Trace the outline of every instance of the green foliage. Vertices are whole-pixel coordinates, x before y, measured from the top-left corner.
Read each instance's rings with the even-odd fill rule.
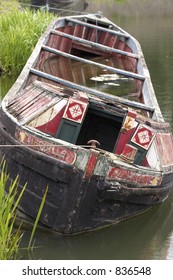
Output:
[[[32,246],[32,243],[33,239],[38,223],[40,217],[42,212],[42,208],[43,209],[47,194],[48,190],[48,185],[46,189],[40,205],[37,215],[33,228],[31,234],[28,246],[28,250],[30,250]]]
[[[0,260],[16,260],[19,256],[19,248],[21,239],[23,235],[21,230],[22,222],[17,229],[15,225],[16,217],[16,211],[24,192],[26,188],[26,184],[20,192],[18,189],[18,177],[14,180],[8,188],[8,192],[6,192],[7,184],[9,181],[9,177],[6,170],[5,161],[0,166],[1,170],[0,179]],[[37,215],[36,219],[34,223],[30,238],[28,245],[25,249],[29,250],[33,249],[33,239],[35,232],[37,228],[38,222],[42,212],[48,191],[48,187],[47,187],[43,196]]]
[[[116,0],[116,2],[121,2],[121,3],[126,1],[124,0]]]
[[[40,36],[43,32],[53,17],[53,15],[47,12],[41,11],[40,10],[33,12],[28,9],[22,11],[15,9],[8,13],[4,13],[0,15],[0,67],[1,70],[10,74],[19,73],[22,69],[33,50]]]
[[[9,260],[16,259],[18,255],[18,250],[22,235],[20,228],[20,226],[16,229],[14,226],[15,221],[16,217],[16,209],[19,203],[24,191],[26,187],[26,184],[23,188],[22,190],[18,195],[17,187],[18,189],[18,180],[17,176],[16,179],[10,185],[8,193],[7,194],[5,190],[9,177],[5,171],[5,163],[3,163],[3,164],[0,177],[0,260]]]
[[[0,3],[0,14],[3,13],[3,14],[8,13],[11,11],[15,10],[13,9],[18,9],[19,7],[19,5],[18,0],[1,0]]]

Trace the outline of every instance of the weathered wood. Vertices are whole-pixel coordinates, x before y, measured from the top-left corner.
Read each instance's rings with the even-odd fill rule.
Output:
[[[88,27],[94,29],[101,30],[99,31],[109,32],[109,34],[111,34],[121,37],[125,37],[123,38],[129,39],[130,37],[129,35],[121,32],[117,31],[114,30],[109,28],[109,29],[96,25],[88,23],[78,20],[75,19],[75,20],[71,18],[65,18],[66,21],[71,22],[75,24],[76,24]]]
[[[42,47],[43,50],[53,53],[57,55],[60,55],[65,57],[68,58],[88,64],[93,65],[94,65],[100,68],[105,69],[113,73],[116,73],[128,77],[140,80],[145,80],[145,77],[139,74],[124,70],[108,66],[94,61],[89,60],[79,57],[76,56],[68,53],[63,52],[53,48],[48,47],[44,45]]]
[[[132,107],[141,109],[147,111],[154,113],[154,108],[152,107],[147,106],[144,104],[139,103],[137,102],[124,99],[117,96],[115,96],[109,95],[100,91],[96,90],[83,86],[79,85],[69,81],[63,79],[41,71],[31,68],[30,71],[33,74],[44,78],[61,84],[74,89],[86,92],[87,93],[94,95],[101,98],[105,98],[110,100],[116,102]]]
[[[150,79],[149,73],[139,44],[131,35],[127,41],[125,37],[126,32],[100,15],[88,15],[70,17],[69,21],[62,18],[50,25],[40,39],[20,76],[3,100],[0,109],[0,158],[6,161],[10,182],[15,179],[17,173],[20,190],[27,181],[27,188],[20,202],[19,206],[23,213],[35,220],[41,200],[45,192],[46,185],[49,188],[40,222],[42,226],[63,234],[74,234],[101,228],[107,226],[138,213],[166,199],[172,187],[173,175],[173,146],[171,129],[169,124],[165,123],[160,111]],[[140,103],[113,95],[120,92],[115,90],[112,95],[98,90],[84,86],[80,79],[73,77],[73,81],[60,78],[65,76],[72,70],[66,63],[68,59],[63,59],[63,56],[91,64],[89,60],[80,58],[87,52],[94,56],[97,54],[100,59],[107,54],[102,52],[101,48],[108,50],[107,57],[112,57],[111,62],[116,61],[121,74],[135,75],[129,89],[125,88],[126,95],[133,88],[138,94],[137,99]],[[86,77],[98,75],[98,66],[113,72],[115,64],[110,67],[94,62],[97,67],[87,67],[79,73]],[[139,55],[138,61],[115,56],[111,51],[113,46],[119,47],[119,52],[124,53],[132,52]],[[64,38],[51,35],[52,28],[56,28],[56,33]],[[95,143],[101,143],[99,147],[85,145],[90,142]],[[71,44],[75,49],[70,55]],[[78,53],[79,58],[71,55]],[[91,40],[99,43],[88,42]],[[56,58],[61,58],[58,63]]]
[[[94,47],[101,50],[102,51],[106,52],[119,54],[125,56],[131,57],[137,59],[139,58],[139,56],[135,54],[118,49],[109,47],[101,44],[89,41],[82,38],[80,38],[76,36],[67,34],[63,32],[55,30],[51,30],[51,32],[52,34],[67,38],[68,38],[74,41],[78,42],[82,44],[84,44],[90,47]]]

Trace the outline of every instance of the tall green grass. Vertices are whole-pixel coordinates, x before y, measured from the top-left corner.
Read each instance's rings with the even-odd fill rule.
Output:
[[[20,225],[16,228],[16,211],[27,185],[24,186],[20,192],[18,186],[18,177],[13,181],[9,187],[8,193],[6,191],[7,183],[9,179],[9,175],[7,175],[6,166],[4,161],[2,164],[0,178],[0,260],[14,260],[19,258],[19,254],[20,244],[23,235],[22,232],[22,220]],[[44,205],[48,191],[48,187],[47,187],[44,194],[40,205],[38,211],[37,216],[33,225],[28,245],[25,249],[29,250],[33,250],[33,240],[34,236]]]
[[[17,9],[15,9],[8,13],[4,13],[0,14],[0,70],[9,74],[19,73],[22,69],[33,50],[40,36],[43,32],[54,16],[46,11],[31,11],[28,9],[22,11]]]
[[[33,245],[33,240],[35,232],[37,228],[38,223],[43,209],[45,202],[48,191],[48,186],[47,186],[42,199],[40,206],[38,210],[37,217],[36,215],[35,223],[34,223],[30,238],[28,245],[28,248],[26,249],[31,250],[33,246],[32,243]]]
[[[17,176],[16,178],[11,184],[9,188],[9,192],[7,194],[5,190],[9,177],[5,170],[5,163],[3,163],[0,178],[0,260],[9,260],[16,259],[18,255],[18,251],[20,242],[22,237],[22,232],[21,234],[20,225],[16,230],[14,226],[16,217],[16,210],[24,191],[26,187],[25,185],[22,190],[18,195],[18,186],[17,182],[18,180]]]
[[[16,9],[20,8],[19,7],[19,3],[18,0],[1,0],[0,3],[0,14],[4,13],[2,14],[8,13],[13,10]]]

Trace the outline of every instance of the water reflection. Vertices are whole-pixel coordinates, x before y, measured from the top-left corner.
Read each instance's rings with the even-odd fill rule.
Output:
[[[173,50],[172,52],[173,40],[172,32],[173,18],[171,17],[163,17],[145,18],[135,17],[134,19],[121,17],[117,18],[115,14],[111,21],[115,21],[136,38],[137,38],[141,45],[151,76],[152,81],[161,110],[165,119],[172,124],[173,129],[173,96],[172,92],[173,86]]]
[[[6,75],[0,75],[0,100],[2,100],[2,99],[13,84],[16,80],[18,76],[19,75],[14,75],[10,76]]]
[[[124,97],[127,97],[127,95],[131,95],[131,100],[138,97],[136,84],[134,79],[120,75],[114,73],[105,69],[99,67],[95,64],[89,64],[63,57],[53,56],[45,61],[43,66],[41,60],[38,68],[47,73],[60,78],[65,79],[69,81],[80,85],[85,86],[111,94]],[[86,58],[95,63],[102,64],[109,67],[113,67],[124,70],[133,72],[132,63],[129,63],[133,60],[130,58],[115,56],[111,58],[108,56],[104,58],[100,57],[88,57],[88,53]],[[44,81],[43,77],[39,79]]]

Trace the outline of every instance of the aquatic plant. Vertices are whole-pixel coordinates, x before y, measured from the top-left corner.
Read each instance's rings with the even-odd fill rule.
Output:
[[[14,226],[16,218],[16,210],[24,191],[25,191],[26,185],[25,185],[20,193],[18,193],[18,177],[13,181],[9,187],[9,190],[7,194],[6,190],[7,184],[9,177],[6,172],[5,169],[5,163],[2,164],[0,179],[0,260],[10,260],[15,259],[17,258],[19,245],[22,237],[21,226],[18,226],[18,228],[15,228]]]
[[[19,73],[22,69],[33,50],[41,34],[42,34],[46,27],[50,22],[54,15],[45,11],[36,10],[38,11],[32,11],[28,9],[22,10],[15,9],[8,13],[4,13],[0,15],[0,27],[1,25],[0,32],[0,70],[9,74]]]

